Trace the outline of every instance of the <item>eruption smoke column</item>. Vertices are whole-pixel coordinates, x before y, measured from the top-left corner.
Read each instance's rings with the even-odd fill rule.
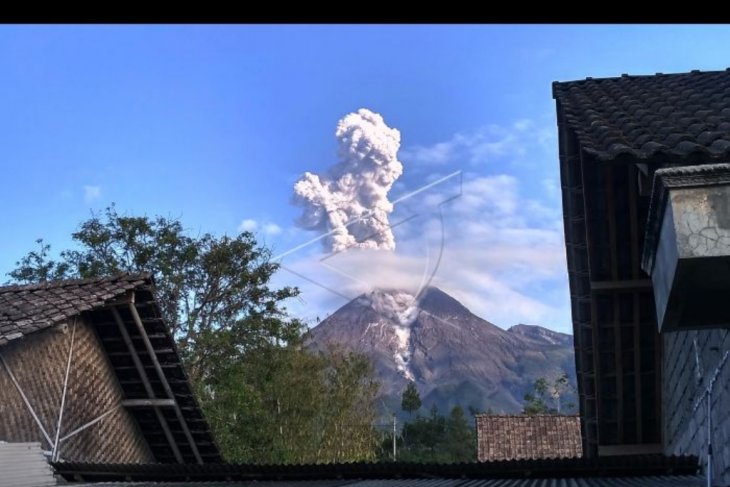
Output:
[[[332,232],[324,241],[326,249],[336,252],[351,248],[395,250],[395,240],[387,217],[393,210],[393,206],[388,199],[388,193],[396,180],[402,174],[403,166],[396,156],[400,145],[400,131],[387,126],[380,115],[366,109],[361,109],[354,113],[350,113],[339,121],[336,132],[339,162],[328,170],[327,174],[322,176],[307,172],[294,184],[294,202],[303,208],[303,213],[297,224],[306,229]]]

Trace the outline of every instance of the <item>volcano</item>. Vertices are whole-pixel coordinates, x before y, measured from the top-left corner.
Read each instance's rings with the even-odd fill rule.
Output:
[[[426,409],[434,405],[445,413],[457,404],[464,408],[499,413],[516,413],[522,410],[524,395],[532,390],[535,380],[542,377],[552,380],[567,372],[573,390],[561,396],[562,412],[574,412],[575,396],[575,366],[572,336],[534,325],[517,325],[505,330],[473,314],[457,300],[438,288],[428,287],[418,297],[401,290],[376,290],[353,299],[309,331],[308,347],[319,351],[332,344],[365,354],[372,362],[381,385],[381,404],[390,412],[398,412],[400,405],[400,395],[409,380],[415,383]]]

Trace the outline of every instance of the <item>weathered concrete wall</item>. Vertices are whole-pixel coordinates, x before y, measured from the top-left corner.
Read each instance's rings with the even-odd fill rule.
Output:
[[[695,405],[706,388],[724,354],[730,347],[730,330],[710,330],[706,331],[687,331],[663,334],[664,345],[662,391],[664,410],[662,426],[665,454],[690,454],[699,456],[704,469],[706,464],[707,450],[707,406],[704,401],[693,413]],[[730,485],[730,359],[723,368],[716,381],[711,399],[712,411],[713,485],[723,486]]]

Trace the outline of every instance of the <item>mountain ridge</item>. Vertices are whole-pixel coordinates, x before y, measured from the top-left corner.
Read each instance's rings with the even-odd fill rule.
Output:
[[[556,378],[566,371],[574,386],[575,376],[572,337],[537,325],[516,325],[505,330],[475,315],[457,300],[441,289],[429,286],[417,296],[399,289],[378,289],[362,294],[344,305],[308,332],[307,346],[318,351],[329,345],[338,345],[367,355],[371,360],[382,386],[381,395],[391,409],[398,409],[400,394],[409,380],[415,381],[426,408],[435,405],[443,411],[458,403],[461,407],[515,414],[521,410],[524,394],[532,389],[535,380],[540,377]]]

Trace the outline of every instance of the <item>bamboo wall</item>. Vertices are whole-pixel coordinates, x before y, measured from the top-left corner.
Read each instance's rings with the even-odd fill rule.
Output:
[[[112,463],[150,463],[156,461],[135,421],[121,405],[123,394],[108,360],[92,326],[79,318],[76,326],[70,372],[60,435],[62,437],[110,410],[114,411],[99,422],[61,443],[59,458],[66,461]],[[68,326],[59,326],[18,339],[0,348],[1,353],[52,441],[55,440],[65,373],[72,336],[73,322],[69,321]],[[15,442],[40,442],[44,450],[50,450],[51,446],[37,425],[5,368],[0,365],[0,440]]]

